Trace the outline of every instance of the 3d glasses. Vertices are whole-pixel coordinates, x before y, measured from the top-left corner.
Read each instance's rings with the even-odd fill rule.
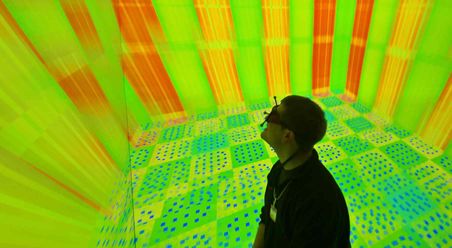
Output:
[[[287,125],[282,121],[278,112],[277,111],[277,107],[279,106],[276,99],[276,96],[274,96],[275,104],[275,106],[273,106],[271,111],[269,114],[268,112],[264,112],[264,113],[266,116],[264,121],[260,126],[262,127],[266,122],[268,123],[272,123],[282,125],[287,127]]]

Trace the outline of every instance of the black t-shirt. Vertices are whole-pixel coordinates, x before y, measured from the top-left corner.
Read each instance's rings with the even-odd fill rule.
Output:
[[[283,168],[282,168],[280,173],[279,174],[278,179],[278,183],[277,185],[279,186],[283,184],[286,180],[288,180],[289,175],[295,172],[293,171],[295,170],[287,170]]]
[[[282,184],[278,184],[280,174],[283,169],[279,161],[275,163],[267,177],[267,187],[265,193],[265,205],[262,207],[260,216],[261,220],[260,224],[265,224],[264,243],[264,247],[350,247],[350,226],[348,210],[345,199],[341,191],[334,178],[319,160],[317,151],[314,149],[310,158],[302,165],[292,170],[285,172],[282,178]],[[270,209],[274,199],[274,188],[277,198],[286,186],[287,188],[275,204],[277,210],[276,223],[270,217]]]

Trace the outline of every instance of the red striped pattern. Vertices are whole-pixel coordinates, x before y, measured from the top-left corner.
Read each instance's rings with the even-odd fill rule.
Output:
[[[355,101],[357,96],[360,83],[361,74],[366,47],[368,35],[374,2],[373,0],[358,0],[356,9],[355,13],[353,33],[352,42],[349,57],[347,77],[345,95],[350,101]]]
[[[97,32],[86,5],[84,1],[78,0],[60,0],[63,9],[73,29],[81,43],[88,56],[94,57],[98,56],[103,53],[103,49]]]
[[[131,85],[144,104],[150,115],[155,115],[179,112],[184,110],[177,93],[155,47],[153,39],[150,32],[156,31],[154,39],[162,39],[163,33],[153,6],[150,1],[129,1],[123,0],[115,3],[114,7],[119,24],[121,32],[128,49],[127,53],[123,55],[121,60],[124,72]],[[150,31],[146,27],[151,27]]]
[[[194,0],[195,8],[203,35],[205,44],[205,48],[200,48],[200,57],[209,82],[210,87],[212,91],[217,104],[219,105],[236,103],[244,100],[239,81],[232,45],[233,40],[235,40],[234,34],[234,30],[231,11],[229,1],[223,0]]]
[[[313,57],[312,80],[313,78],[313,95],[321,97],[329,94],[330,80],[331,69],[332,49],[333,38],[336,7],[336,1],[332,0],[318,0],[314,2],[314,34]]]
[[[289,35],[289,5],[288,0],[262,0],[265,45],[264,46],[264,61],[265,65],[268,91],[270,96],[284,96],[291,93],[290,80],[290,69],[289,58],[290,50],[288,41]]]

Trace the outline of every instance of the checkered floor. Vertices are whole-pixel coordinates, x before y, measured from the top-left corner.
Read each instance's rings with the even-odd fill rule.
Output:
[[[183,123],[144,125],[131,156],[133,184],[135,230],[137,247],[251,247],[257,230],[267,175],[272,165],[277,159],[276,154],[260,137],[263,111],[271,109],[270,102],[250,106],[194,116],[191,121]],[[445,156],[438,150],[429,146],[416,136],[388,122],[358,103],[349,104],[344,102],[335,95],[326,98],[314,100],[325,110],[328,122],[327,136],[316,146],[321,160],[333,175],[344,193],[350,213],[351,229],[350,239],[353,247],[452,247],[452,214],[451,159]]]

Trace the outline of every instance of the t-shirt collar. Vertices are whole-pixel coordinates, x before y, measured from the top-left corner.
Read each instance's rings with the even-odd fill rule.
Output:
[[[299,166],[296,168],[292,170],[286,171],[288,175],[288,179],[297,178],[307,174],[306,173],[311,167],[317,163],[314,162],[318,161],[318,154],[316,150],[314,149],[313,148],[311,155],[308,160],[307,160],[302,164],[304,165]],[[279,166],[281,166],[280,160],[279,162],[278,160]],[[283,168],[280,169],[283,170]]]

